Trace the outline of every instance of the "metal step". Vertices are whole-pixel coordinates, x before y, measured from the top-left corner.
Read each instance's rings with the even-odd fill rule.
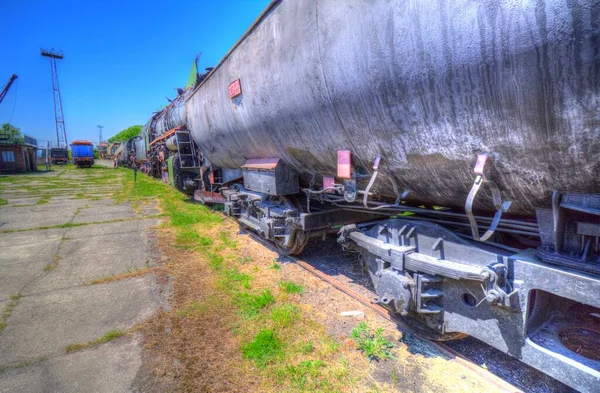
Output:
[[[423,306],[418,310],[418,313],[427,314],[432,314],[439,313],[443,311],[443,307],[434,304],[431,304]]]
[[[443,291],[440,289],[428,289],[428,290],[421,292],[421,298],[424,299],[432,299],[439,298],[443,296]]]
[[[443,277],[421,274],[420,276],[421,278],[421,282],[426,283],[439,283],[443,282]]]
[[[432,303],[427,302],[443,297],[443,291],[438,288],[433,288],[423,289],[423,284],[439,284],[444,280],[440,277],[433,276],[426,274],[416,274],[416,292],[415,296],[416,300],[416,312],[424,314],[431,314],[440,313],[443,311],[443,307]]]

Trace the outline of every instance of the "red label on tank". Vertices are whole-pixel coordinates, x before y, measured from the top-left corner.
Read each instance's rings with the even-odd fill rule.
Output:
[[[341,150],[337,152],[337,177],[344,179],[351,179],[351,152],[348,150]]]
[[[240,80],[239,78],[234,81],[230,83],[228,87],[230,98],[233,98],[241,94],[241,87]]]

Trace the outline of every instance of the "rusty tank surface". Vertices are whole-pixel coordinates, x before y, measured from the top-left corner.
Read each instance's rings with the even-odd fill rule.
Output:
[[[371,191],[382,198],[397,198],[394,189],[409,190],[409,200],[435,205],[461,208],[473,183],[476,154],[487,153],[491,160],[489,177],[498,184],[503,198],[511,201],[510,213],[533,217],[535,207],[549,207],[552,190],[576,193],[599,193],[600,189],[600,5],[596,0],[498,1],[347,1],[286,0],[275,1],[186,100],[187,124],[202,154],[220,168],[239,168],[249,158],[279,157],[296,170],[307,184],[313,174],[330,175],[336,174],[336,150],[350,149],[355,170],[368,176],[374,158],[381,156],[380,174]],[[483,196],[477,200],[475,208],[488,213],[496,209]],[[231,99],[227,86],[237,82],[242,93]]]

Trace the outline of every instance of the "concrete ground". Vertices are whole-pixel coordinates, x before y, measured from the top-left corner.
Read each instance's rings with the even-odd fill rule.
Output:
[[[134,207],[128,202],[116,203],[111,195],[122,185],[118,172],[103,168],[77,169],[59,167],[50,172],[0,178],[0,197],[7,203],[0,206],[0,313],[0,392],[119,392],[135,390],[134,382],[142,364],[140,340],[130,329],[149,318],[164,303],[164,296],[152,273],[98,284],[89,284],[93,280],[135,272],[158,263],[160,256],[154,245],[152,227],[158,224],[157,211],[152,201],[144,207]],[[67,352],[66,346],[91,342],[114,330],[126,333],[118,339],[73,352]]]
[[[107,159],[96,159],[95,162],[96,165],[104,166],[109,168],[113,168],[114,167],[114,163],[113,160]]]

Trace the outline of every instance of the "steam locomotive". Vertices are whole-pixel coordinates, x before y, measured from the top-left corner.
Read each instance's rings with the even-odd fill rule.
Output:
[[[600,93],[600,4],[595,0],[487,1],[378,1],[286,0],[273,2],[216,66],[203,72],[163,110],[152,115],[139,136],[120,146],[121,162],[163,180],[202,203],[224,205],[224,212],[290,254],[300,254],[309,238],[336,233],[342,250],[358,253],[368,268],[381,304],[398,314],[421,334],[435,340],[448,340],[471,335],[583,392],[597,392],[600,385]]]

